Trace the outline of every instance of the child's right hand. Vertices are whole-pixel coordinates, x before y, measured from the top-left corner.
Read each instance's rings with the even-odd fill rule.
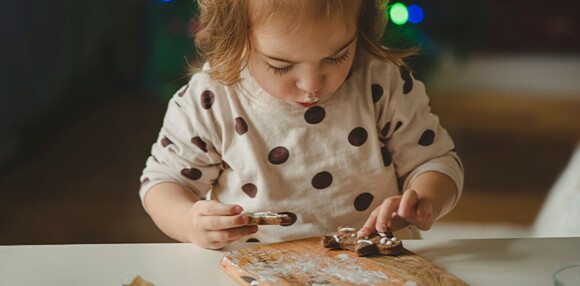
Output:
[[[249,218],[242,213],[243,209],[240,205],[229,205],[210,200],[199,200],[193,204],[190,210],[188,225],[187,229],[190,229],[188,236],[190,241],[202,247],[210,249],[220,249],[243,237],[257,232],[258,226],[246,226]]]

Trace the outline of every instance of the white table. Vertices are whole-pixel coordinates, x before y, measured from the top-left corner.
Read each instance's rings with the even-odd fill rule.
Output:
[[[0,246],[0,285],[21,286],[56,285],[60,286],[73,285],[116,285],[129,284],[138,275],[158,286],[211,285],[229,286],[237,284],[221,271],[219,261],[226,251],[255,245],[257,244],[236,244],[219,251],[203,249],[194,245],[177,244],[110,244],[74,245]],[[406,248],[431,261],[471,285],[551,285],[551,273],[558,267],[576,261],[580,261],[580,237],[568,238],[483,239],[455,240],[404,240]]]

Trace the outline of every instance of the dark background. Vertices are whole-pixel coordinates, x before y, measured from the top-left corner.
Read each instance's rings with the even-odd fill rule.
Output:
[[[152,223],[142,208],[138,196],[139,176],[152,143],[156,139],[168,97],[187,80],[187,64],[195,59],[191,30],[196,6],[193,1],[124,0],[120,1],[37,0],[25,1],[7,0],[0,4],[0,244],[94,243],[115,242],[156,242],[169,241]],[[580,89],[574,84],[580,76],[577,68],[558,80],[569,84],[573,88],[535,91],[525,87],[504,89],[491,84],[454,85],[440,83],[441,70],[450,63],[456,68],[470,68],[477,75],[478,67],[471,59],[484,59],[483,63],[515,58],[544,64],[576,62],[580,56],[580,4],[573,0],[539,1],[460,0],[426,1],[399,1],[421,5],[425,11],[425,21],[419,24],[389,25],[384,44],[399,48],[420,47],[423,53],[409,60],[419,78],[427,83],[433,108],[455,140],[466,169],[466,181],[463,199],[454,212],[442,220],[450,222],[505,222],[528,226],[532,224],[546,194],[564,167],[580,136]],[[550,72],[539,76],[551,80]],[[449,83],[456,79],[444,76]],[[532,82],[542,78],[528,78]]]

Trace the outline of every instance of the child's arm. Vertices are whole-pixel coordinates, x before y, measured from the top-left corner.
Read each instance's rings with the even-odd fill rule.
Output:
[[[359,234],[363,236],[368,232],[383,231],[388,227],[395,231],[411,224],[422,230],[428,230],[436,220],[451,210],[460,197],[463,183],[463,168],[452,140],[447,132],[439,123],[438,117],[432,113],[424,85],[420,81],[416,81],[410,72],[404,68],[395,68],[391,66],[373,70],[374,83],[381,88],[374,88],[382,94],[386,89],[385,96],[378,96],[375,101],[377,112],[377,126],[380,130],[379,140],[385,144],[382,150],[385,166],[395,168],[401,195],[388,198],[374,209]]]
[[[145,205],[156,225],[168,236],[182,242],[191,242],[205,248],[218,249],[223,247],[244,236],[257,232],[257,226],[245,226],[248,222],[248,217],[240,213],[244,210],[238,205],[228,205],[213,201],[198,200],[192,192],[175,183],[161,183],[152,187],[145,196]]]
[[[437,220],[452,209],[453,204],[457,201],[459,195],[457,187],[454,181],[448,175],[438,172],[432,171],[420,174],[412,182],[409,190],[415,190],[418,196],[419,200],[432,200],[433,206],[431,216],[433,220]],[[400,206],[402,209],[400,215],[404,217],[413,212],[413,200],[404,202]]]
[[[358,233],[359,236],[366,236],[371,233],[376,229],[379,232],[386,232],[387,228],[396,231],[404,228],[409,225],[415,225],[418,229],[426,231],[430,229],[434,221],[450,210],[458,195],[458,190],[453,180],[443,173],[435,172],[426,172],[419,175],[414,179],[409,188],[400,196],[394,196],[387,199],[378,207],[372,213]]]
[[[218,91],[217,87],[210,84],[201,72],[192,77],[189,83],[177,92],[169,101],[167,111],[157,141],[153,146],[141,178],[140,196],[145,208],[159,228],[170,237],[183,242],[192,242],[206,248],[220,248],[245,235],[251,234],[257,228],[241,227],[248,217],[240,215],[241,210],[237,209],[235,205],[226,205],[213,201],[199,200],[206,195],[225,168],[219,150],[220,139],[215,131],[222,128],[214,119],[217,106],[213,105],[212,112],[208,112],[203,105],[203,96]]]

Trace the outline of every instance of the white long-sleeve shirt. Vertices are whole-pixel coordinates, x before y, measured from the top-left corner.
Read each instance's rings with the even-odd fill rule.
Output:
[[[455,182],[460,194],[463,183],[463,170],[452,141],[445,129],[440,126],[438,118],[430,112],[429,101],[422,83],[414,79],[410,73],[391,63],[368,56],[366,60],[354,65],[349,76],[338,90],[314,107],[306,108],[291,105],[269,95],[244,70],[241,84],[237,86],[225,86],[213,80],[203,71],[193,75],[189,83],[178,91],[169,102],[163,125],[143,172],[140,193],[142,201],[150,187],[162,182],[177,182],[198,196],[230,204],[239,204],[248,212],[268,211],[289,213],[296,220],[291,226],[261,226],[258,233],[244,239],[256,239],[263,242],[276,242],[336,232],[338,225],[350,225],[360,229],[373,210],[388,197],[401,194],[416,176],[426,171],[437,171],[447,175]]]

